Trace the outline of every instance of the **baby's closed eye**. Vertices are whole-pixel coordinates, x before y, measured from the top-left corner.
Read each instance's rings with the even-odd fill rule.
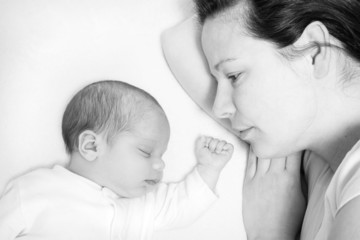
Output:
[[[147,157],[147,158],[151,156],[151,155],[150,151],[139,148],[138,147],[139,152],[145,157]]]

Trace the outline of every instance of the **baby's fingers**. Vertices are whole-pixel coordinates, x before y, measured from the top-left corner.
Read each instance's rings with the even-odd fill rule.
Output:
[[[196,142],[196,148],[198,149],[205,148],[209,148],[209,145],[212,138],[210,137],[202,136],[198,138]]]
[[[224,147],[227,143],[226,141],[222,140],[220,141],[219,141],[215,147],[215,151],[216,153],[220,153],[222,152]]]
[[[216,152],[216,149],[220,141],[218,140],[220,139],[212,138],[211,139],[209,143],[209,150],[212,152]]]
[[[214,152],[218,154],[223,153],[230,153],[230,155],[233,151],[233,145],[229,143],[224,140],[214,139],[212,139],[209,145],[210,145],[210,151]]]
[[[221,152],[225,153],[224,152],[231,155],[232,154],[234,150],[234,146],[230,143],[225,142],[225,144],[222,148]]]
[[[202,136],[197,139],[196,146],[197,149],[206,148],[211,152],[214,153],[218,154],[223,153],[232,154],[234,149],[233,145],[223,140],[220,140],[216,138],[206,136]]]

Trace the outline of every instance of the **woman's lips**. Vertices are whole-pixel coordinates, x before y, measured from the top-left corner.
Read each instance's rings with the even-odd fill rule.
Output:
[[[239,138],[241,138],[243,140],[247,140],[247,137],[248,139],[250,133],[252,132],[253,128],[254,127],[252,127],[239,131]]]

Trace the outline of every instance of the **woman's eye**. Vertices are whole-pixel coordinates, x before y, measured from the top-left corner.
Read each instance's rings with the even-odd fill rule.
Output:
[[[238,73],[236,74],[231,74],[226,77],[233,83],[236,83],[239,78],[241,74],[242,73]]]
[[[144,155],[145,157],[149,157],[152,155],[150,153],[144,150],[140,149],[139,150],[143,156]]]

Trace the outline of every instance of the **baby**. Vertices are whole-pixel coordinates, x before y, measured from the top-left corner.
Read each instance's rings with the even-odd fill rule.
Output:
[[[232,156],[233,146],[227,142],[209,137],[200,137],[195,144],[197,164],[193,171],[180,183],[161,183],[162,174],[165,164],[162,157],[167,148],[170,132],[169,124],[163,109],[153,97],[141,89],[120,81],[100,81],[87,86],[77,93],[66,107],[62,123],[62,132],[66,148],[70,156],[70,162],[67,168],[57,165],[50,169],[38,169],[13,180],[7,187],[0,201],[0,240],[18,239],[58,240],[151,239],[154,230],[182,226],[195,220],[217,199],[214,190],[221,171]]]

